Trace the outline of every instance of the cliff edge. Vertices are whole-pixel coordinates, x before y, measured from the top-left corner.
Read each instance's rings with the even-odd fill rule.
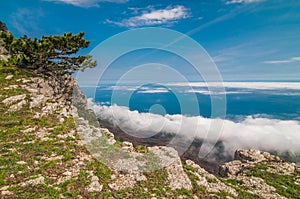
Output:
[[[220,165],[218,177],[209,173],[191,160],[182,162],[176,151],[172,148],[163,146],[145,147],[135,147],[129,142],[121,142],[115,139],[113,133],[106,129],[101,127],[92,111],[87,108],[86,100],[72,77],[66,75],[63,82],[58,82],[54,79],[42,77],[14,67],[0,66],[0,124],[0,192],[1,198],[163,198],[300,198],[300,168],[293,163],[285,162],[278,157],[254,149],[248,150],[237,150],[233,161]]]

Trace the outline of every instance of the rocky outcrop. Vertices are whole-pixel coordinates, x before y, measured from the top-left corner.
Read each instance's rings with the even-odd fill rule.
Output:
[[[236,176],[243,172],[244,168],[252,168],[256,166],[258,164],[262,162],[272,162],[272,164],[275,164],[276,162],[280,162],[280,158],[277,156],[271,155],[270,153],[266,152],[262,152],[258,150],[254,149],[251,149],[247,150],[237,150],[234,155],[234,159],[233,161],[222,164],[219,168],[219,172],[220,176],[225,177]]]
[[[0,104],[7,110],[2,113],[9,115],[12,113],[17,114],[19,109],[22,115],[26,108],[30,108],[28,120],[33,121],[30,125],[13,127],[11,132],[15,136],[19,133],[23,136],[0,144],[6,149],[1,152],[1,158],[11,155],[9,161],[17,160],[13,163],[23,170],[5,176],[5,184],[0,186],[1,197],[13,197],[16,189],[35,191],[34,187],[46,187],[53,192],[60,192],[54,197],[59,198],[72,195],[71,190],[76,190],[84,199],[95,195],[99,198],[106,196],[111,198],[225,198],[259,197],[264,198],[284,198],[291,195],[280,194],[278,187],[274,185],[262,174],[267,173],[291,178],[294,184],[290,187],[300,187],[299,167],[295,164],[282,161],[276,156],[255,149],[245,150],[237,150],[234,155],[234,160],[220,165],[219,170],[219,176],[212,175],[189,159],[182,163],[177,151],[173,148],[164,146],[147,147],[144,153],[139,153],[130,141],[116,141],[114,134],[105,128],[101,128],[97,119],[94,114],[87,106],[87,101],[73,79],[66,75],[62,83],[53,78],[46,79],[41,77],[18,78],[12,75],[6,75],[3,81],[11,81],[13,84],[5,84],[5,93],[0,95]],[[24,89],[24,93],[10,95],[9,90]],[[36,151],[32,156],[22,153],[28,148]],[[15,148],[5,148],[6,146],[18,143]],[[26,169],[36,174],[22,174]],[[11,121],[4,125],[11,126],[17,122]],[[6,171],[10,169],[2,166]],[[48,144],[52,147],[48,150]],[[296,199],[300,195],[294,195]],[[15,158],[16,153],[19,158]],[[51,166],[51,170],[46,169]],[[157,174],[162,176],[152,176]]]
[[[241,162],[245,162],[245,163],[249,162],[254,163],[259,163],[263,161],[278,161],[281,159],[277,156],[271,155],[270,153],[266,152],[262,152],[256,149],[250,149],[248,150],[237,150],[234,155],[234,159],[236,160],[240,160]]]
[[[3,43],[2,39],[0,39],[0,60],[7,60],[9,58],[9,54],[5,48],[4,47],[4,41]],[[1,34],[1,30],[0,32]]]
[[[273,186],[269,185],[274,183],[276,179],[269,179],[265,177],[274,175],[274,176],[279,176],[278,178],[285,178],[280,176],[296,176],[300,175],[296,171],[297,166],[293,163],[284,162],[277,156],[272,155],[267,152],[262,152],[253,148],[248,150],[237,150],[234,156],[235,160],[222,164],[219,168],[219,172],[220,176],[233,180],[238,183],[239,187],[240,188],[254,195],[256,195],[262,198],[285,198],[277,193],[277,189]],[[264,177],[265,173],[267,175]]]
[[[166,169],[168,176],[167,181],[168,179],[168,184],[171,189],[172,190],[181,189],[183,188],[187,190],[191,190],[193,188],[190,180],[186,173],[184,172],[180,158],[177,151],[174,149],[170,147],[160,146],[162,147],[155,146],[157,147],[148,147],[148,150],[154,154],[159,158],[160,165],[159,166]]]
[[[232,188],[226,185],[222,182],[215,176],[214,175],[209,173],[199,166],[192,161],[191,160],[187,160],[186,163],[187,165],[192,167],[196,171],[192,173],[197,179],[197,182],[198,186],[202,186],[206,188],[209,192],[225,192],[232,196],[237,197],[238,195],[238,194],[235,189]]]

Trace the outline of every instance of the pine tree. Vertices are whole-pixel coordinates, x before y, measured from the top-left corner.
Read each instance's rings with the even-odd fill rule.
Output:
[[[0,32],[3,31],[3,32],[7,32],[8,30],[6,24],[1,21],[0,22]]]
[[[30,69],[38,73],[46,75],[62,75],[67,73],[71,74],[77,70],[82,70],[96,66],[96,61],[92,60],[90,55],[84,56],[75,56],[81,48],[87,48],[89,45],[89,41],[86,41],[83,37],[85,33],[82,32],[74,36],[72,33],[66,33],[62,36],[44,36],[40,39],[35,38],[31,39],[24,35],[23,37],[16,39],[10,34],[3,31],[0,35],[5,44],[5,47],[11,56],[9,59],[10,62],[17,67]]]

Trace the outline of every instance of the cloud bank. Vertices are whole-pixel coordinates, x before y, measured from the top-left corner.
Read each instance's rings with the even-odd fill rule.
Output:
[[[43,0],[46,1],[58,3],[70,4],[71,5],[81,7],[98,7],[99,5],[99,3],[104,2],[121,3],[124,3],[128,1],[126,0]]]
[[[276,60],[266,61],[262,63],[271,64],[276,64],[291,63],[300,61],[300,57],[292,57],[292,58],[284,60]]]
[[[229,5],[232,4],[237,4],[246,3],[250,3],[261,2],[265,0],[229,0],[231,1],[227,1],[225,4]]]
[[[94,104],[90,99],[89,102],[89,107],[93,110],[100,119],[109,121],[114,124],[119,126],[124,131],[134,136],[141,138],[145,138],[150,137],[160,132],[182,135],[183,139],[190,140],[195,138],[204,139],[208,143],[214,144],[215,140],[222,140],[225,147],[225,152],[231,156],[235,150],[241,148],[256,148],[262,150],[284,152],[288,151],[293,153],[300,152],[300,123],[297,121],[287,121],[263,118],[254,118],[250,116],[240,122],[235,122],[228,120],[205,118],[201,117],[201,116],[189,117],[182,115],[168,115],[163,116],[150,113],[140,113],[136,111],[130,111],[127,107],[123,107],[115,105],[111,106],[102,106]],[[213,126],[210,124],[223,124],[223,127],[220,132]],[[207,132],[211,133],[207,136]]]
[[[173,83],[168,83],[164,86],[171,87],[188,87],[188,91],[183,89],[183,91],[188,92],[197,92],[199,93],[204,92],[208,94],[210,94],[211,93],[207,93],[207,89],[198,89],[201,88],[207,88],[208,85],[212,87],[221,87],[238,89],[242,89],[265,90],[282,90],[287,89],[296,90],[300,90],[300,83],[298,82],[221,82],[223,83],[217,82],[175,82]],[[102,90],[121,90],[134,91],[140,88],[139,86],[131,85],[117,85],[119,86],[98,87]],[[146,93],[149,90],[153,90],[150,92],[165,92],[169,91],[167,89],[150,87],[143,87],[143,89]],[[227,92],[223,94],[232,94],[229,92]],[[189,89],[193,87],[193,90]],[[86,86],[84,87],[88,87],[90,86]]]
[[[121,27],[133,27],[150,26],[166,24],[166,25],[170,25],[177,22],[179,19],[189,18],[188,9],[183,6],[179,5],[175,6],[168,6],[167,8],[163,9],[156,9],[156,10],[151,7],[149,7],[145,10],[143,10],[141,14],[136,16],[134,16],[128,19],[123,19],[123,20],[119,22],[108,20],[105,22],[108,23],[114,24]]]
[[[208,85],[214,87],[220,87],[222,86],[226,88],[237,88],[244,89],[263,90],[272,90],[289,89],[300,90],[300,83],[298,82],[221,82],[223,83],[215,82],[181,82],[177,82],[175,83],[170,83],[166,85],[169,86],[173,86],[190,87],[194,87],[192,88],[199,87],[207,87]]]

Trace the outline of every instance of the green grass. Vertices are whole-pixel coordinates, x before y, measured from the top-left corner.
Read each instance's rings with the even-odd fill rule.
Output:
[[[149,152],[147,147],[142,145],[137,145],[136,147],[135,145],[135,150],[139,153],[148,153]]]
[[[288,198],[300,198],[300,185],[295,184],[294,178],[295,180],[295,178],[300,176],[300,174],[297,170],[292,176],[287,175],[283,175],[276,173],[271,173],[266,171],[267,165],[260,164],[255,167],[250,170],[252,171],[246,172],[247,176],[252,176],[259,177],[265,180],[267,184],[276,188],[276,192],[281,195]]]
[[[41,111],[39,107],[30,109],[28,104],[18,111],[12,112],[7,112],[8,106],[1,103],[1,101],[8,97],[21,94],[26,94],[26,99],[30,99],[30,93],[21,88],[5,90],[4,88],[10,85],[17,85],[21,83],[16,80],[23,78],[28,78],[36,76],[25,70],[7,66],[0,63],[0,177],[0,188],[7,185],[10,186],[9,190],[13,192],[18,198],[59,198],[63,196],[67,198],[73,198],[80,195],[84,198],[152,198],[154,193],[156,198],[177,198],[182,195],[189,199],[196,195],[200,198],[208,198],[212,194],[219,198],[225,198],[229,195],[225,192],[215,193],[209,193],[205,187],[198,186],[197,179],[193,173],[197,171],[193,168],[184,164],[184,170],[191,180],[193,187],[191,191],[183,189],[173,191],[168,187],[166,170],[157,168],[157,160],[155,156],[149,152],[146,146],[135,146],[135,150],[140,153],[144,153],[141,159],[150,163],[146,169],[151,170],[151,172],[145,172],[146,181],[137,182],[134,187],[118,191],[111,190],[108,185],[111,181],[112,171],[103,163],[95,159],[83,161],[84,165],[80,169],[78,176],[64,182],[56,186],[57,179],[52,179],[51,176],[61,177],[62,173],[71,168],[77,166],[73,161],[80,153],[89,154],[85,146],[80,146],[75,142],[79,139],[79,135],[75,133],[75,138],[69,137],[63,139],[58,137],[58,135],[63,135],[75,130],[76,126],[73,118],[64,118],[64,123],[59,123],[57,116],[58,112],[35,119],[33,117],[37,111]],[[288,198],[300,198],[300,186],[295,184],[293,179],[300,176],[298,171],[292,176],[285,176],[266,172],[267,168],[266,164],[260,164],[249,171],[246,175],[253,176],[262,177],[269,185],[274,186],[279,194]],[[105,145],[107,138],[103,135],[100,139],[95,139],[88,150],[100,151],[105,158],[110,158],[113,153],[117,157],[124,158],[129,157],[127,153],[120,149],[122,142],[118,141],[112,146]],[[227,179],[221,179],[225,184],[235,189],[239,194],[239,198],[259,198],[257,197],[240,188],[241,182],[237,180]],[[90,182],[90,171],[99,178],[100,184],[104,185],[102,193],[87,193],[86,188]],[[18,184],[39,175],[45,176],[45,184],[40,184],[35,186],[23,187]],[[36,132],[44,128],[49,130],[49,140],[45,141],[36,138]],[[82,110],[81,114],[90,118],[94,121],[97,120],[91,112],[85,112]],[[52,155],[57,156],[62,156],[62,159],[50,160],[45,160]],[[31,127],[38,127],[32,132],[24,133],[20,132]],[[11,79],[5,81],[5,77],[11,74],[15,76]],[[217,179],[209,179],[209,183],[216,183]],[[24,166],[16,163],[20,161],[25,161]],[[48,100],[49,104],[54,100]]]
[[[80,137],[76,134],[74,138],[68,137],[62,140],[56,135],[69,133],[71,130],[75,130],[74,118],[66,118],[62,124],[59,124],[56,113],[35,119],[33,117],[40,108],[29,109],[29,105],[24,106],[21,110],[13,112],[7,112],[8,107],[1,103],[5,98],[19,94],[26,94],[26,99],[30,99],[30,93],[22,89],[13,89],[5,90],[4,87],[21,84],[17,80],[21,78],[28,78],[36,76],[16,67],[4,67],[0,64],[0,158],[0,187],[8,185],[10,190],[19,198],[60,198],[60,194],[68,198],[73,198],[81,195],[85,198],[90,198],[94,194],[95,198],[99,195],[94,193],[92,195],[88,193],[85,188],[90,182],[90,178],[87,171],[93,170],[96,175],[100,178],[101,183],[106,184],[110,179],[111,171],[104,165],[95,160],[90,161],[85,161],[86,165],[90,164],[89,167],[82,166],[78,176],[59,185],[49,185],[56,183],[56,179],[45,178],[52,175],[60,177],[63,172],[76,165],[71,161],[80,153],[89,153],[84,146],[79,146],[74,142]],[[36,138],[35,132],[22,133],[21,130],[36,126],[37,130],[53,128],[53,130],[49,130],[49,136],[50,140],[43,141]],[[46,184],[41,184],[34,186],[21,187],[17,184],[24,182],[37,175],[44,175]],[[63,156],[62,160],[55,160],[47,161],[41,157],[49,157],[53,154]],[[5,77],[11,74],[15,76],[11,79],[6,81]],[[24,161],[27,163],[23,165],[17,164],[18,161]],[[33,141],[26,144],[23,142]],[[48,103],[53,102],[48,99]],[[38,164],[34,164],[37,160]]]

